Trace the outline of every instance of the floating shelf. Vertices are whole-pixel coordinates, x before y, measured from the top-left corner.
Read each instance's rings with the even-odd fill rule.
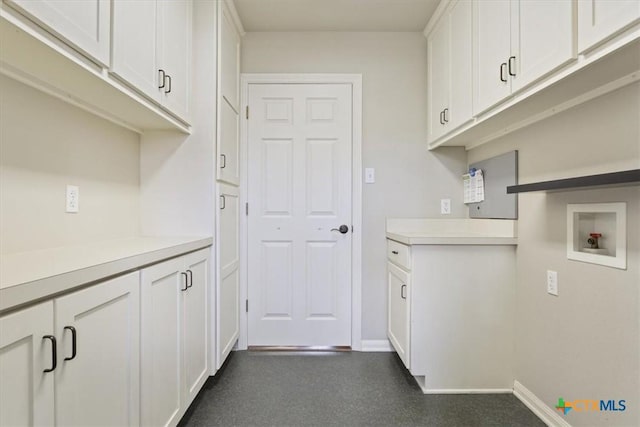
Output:
[[[578,177],[548,181],[526,184],[511,186],[507,187],[507,194],[540,191],[568,190],[589,187],[614,186],[640,184],[640,168],[634,170],[622,171],[618,172]]]

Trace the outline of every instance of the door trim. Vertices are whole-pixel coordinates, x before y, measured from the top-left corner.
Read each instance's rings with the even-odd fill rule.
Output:
[[[362,262],[362,74],[282,74],[242,73],[241,77],[240,132],[240,163],[241,167],[240,182],[240,202],[242,207],[247,202],[248,186],[248,121],[246,117],[246,107],[248,103],[248,90],[250,84],[350,84],[352,88],[352,222],[354,230],[352,236],[352,296],[351,319],[351,349],[357,351],[362,351],[361,328]],[[241,215],[240,226],[240,299],[241,303],[240,334],[237,347],[241,350],[247,350],[248,324],[248,317],[244,305],[248,295],[248,221],[246,215]]]

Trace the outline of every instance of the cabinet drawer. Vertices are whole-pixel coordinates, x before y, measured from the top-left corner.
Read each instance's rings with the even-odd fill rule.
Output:
[[[387,239],[387,256],[389,260],[397,265],[409,270],[411,269],[411,254],[410,247],[392,240]]]

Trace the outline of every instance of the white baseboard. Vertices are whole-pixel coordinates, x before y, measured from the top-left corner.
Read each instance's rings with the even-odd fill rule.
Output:
[[[572,427],[558,412],[551,408],[518,381],[514,381],[514,387],[513,394],[533,412],[546,424],[551,427]]]
[[[361,345],[361,352],[390,352],[394,351],[392,346],[388,339],[382,340],[362,340]]]

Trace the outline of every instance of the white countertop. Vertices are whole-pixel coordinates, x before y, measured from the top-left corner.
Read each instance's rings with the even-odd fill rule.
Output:
[[[0,255],[0,311],[57,294],[94,281],[140,268],[140,267],[212,245],[213,241],[211,237],[134,237],[97,242],[90,244],[47,249],[43,250]]]
[[[512,220],[470,219],[387,219],[387,238],[408,245],[517,245],[517,222]]]

